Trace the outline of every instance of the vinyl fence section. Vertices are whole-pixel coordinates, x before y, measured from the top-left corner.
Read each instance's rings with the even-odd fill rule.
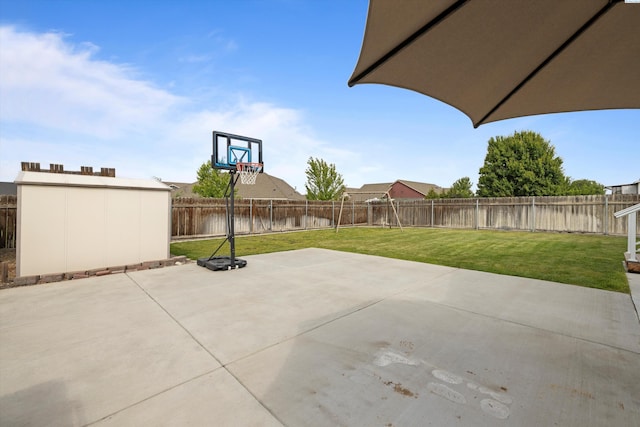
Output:
[[[569,232],[626,235],[627,221],[614,218],[613,213],[640,202],[640,195],[611,195],[605,196],[535,197],[415,200],[393,200],[402,226],[506,230]],[[385,201],[370,203],[345,201],[340,215],[340,202],[239,199],[235,201],[235,230],[237,234],[257,234],[273,232],[329,228],[335,227],[340,217],[340,226],[397,226],[397,220],[391,203]],[[177,238],[226,235],[226,201],[219,199],[174,199],[172,211],[172,237]]]
[[[17,225],[16,221],[17,215],[17,196],[11,195],[0,195],[0,248],[16,248],[16,233]]]

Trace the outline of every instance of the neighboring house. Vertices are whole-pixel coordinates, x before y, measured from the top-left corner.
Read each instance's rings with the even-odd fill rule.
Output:
[[[171,188],[171,198],[188,197],[201,197],[197,194],[193,193],[193,185],[196,183],[188,183],[174,182],[162,181],[163,183]]]
[[[640,194],[640,180],[630,184],[625,184],[609,186],[605,187],[607,189],[611,191],[611,194]]]
[[[259,173],[255,184],[251,185],[242,184],[239,180],[236,184],[237,193],[239,197],[247,199],[267,199],[290,200],[306,200],[305,196],[299,193],[285,181],[281,179],[266,173]]]
[[[388,192],[392,199],[404,199],[408,200],[415,199],[424,199],[431,189],[440,195],[445,189],[434,184],[402,180],[397,180],[392,183],[386,183],[366,184],[359,188],[347,188],[346,190],[352,200],[357,202],[384,198],[387,192]]]
[[[16,196],[17,194],[17,186],[15,183],[11,182],[0,182],[0,195],[11,195]]]
[[[439,194],[443,192],[445,189],[434,184],[410,181],[402,180],[398,180],[393,183],[389,192],[393,199],[423,199],[426,197],[430,190],[432,190]]]
[[[299,193],[285,181],[281,179],[266,173],[262,173],[258,175],[255,185],[248,185],[242,184],[239,179],[235,186],[238,198],[253,199],[284,200],[305,200],[305,197]],[[165,182],[172,190],[172,198],[183,197],[202,197],[192,191],[194,183]]]
[[[346,188],[345,190],[349,196],[349,200],[359,202],[372,201],[378,199],[383,199],[393,183],[378,183],[376,184],[365,184],[359,188]]]

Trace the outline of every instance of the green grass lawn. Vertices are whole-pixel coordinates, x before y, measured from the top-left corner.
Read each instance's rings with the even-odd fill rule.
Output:
[[[333,230],[321,230],[276,234],[236,237],[236,256],[242,256],[314,247],[381,256],[481,271],[546,280],[582,286],[628,293],[628,283],[622,263],[627,240],[623,237],[573,234],[490,231],[421,228],[389,229],[375,228],[341,228],[338,234]],[[224,239],[214,239],[171,243],[171,254],[184,255],[191,259],[208,257]],[[218,255],[229,255],[227,243]]]

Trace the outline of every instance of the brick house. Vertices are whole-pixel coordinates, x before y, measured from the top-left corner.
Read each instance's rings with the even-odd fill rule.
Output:
[[[392,199],[407,200],[424,199],[431,189],[439,194],[446,190],[446,189],[434,184],[411,181],[403,180],[397,180],[392,183],[385,183],[365,184],[359,188],[347,188],[346,191],[350,194],[351,200],[358,201],[364,201],[377,198],[382,199],[388,191]]]

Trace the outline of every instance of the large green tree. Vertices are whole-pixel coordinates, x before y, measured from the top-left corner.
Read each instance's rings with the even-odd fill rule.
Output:
[[[197,182],[193,187],[193,192],[204,197],[217,198],[225,198],[225,192],[229,183],[230,174],[221,172],[217,169],[212,169],[210,160],[201,165],[197,172]]]
[[[556,155],[554,146],[537,133],[532,131],[521,131],[509,136],[499,136],[490,138],[484,164],[480,169],[480,175],[478,183],[478,196],[483,197],[543,196],[560,195],[566,191],[568,179],[564,175],[561,158]]]
[[[568,186],[566,194],[569,195],[601,195],[605,194],[605,186],[593,180],[581,179],[579,180],[571,181]]]
[[[305,172],[307,179],[305,184],[306,192],[306,198],[309,200],[338,200],[342,195],[345,189],[344,181],[342,175],[337,172],[334,164],[328,164],[322,159],[316,159],[311,156],[307,162],[308,166]]]
[[[472,183],[469,177],[464,177],[455,181],[450,189],[446,193],[446,198],[470,198],[474,196],[474,194],[471,188],[473,184]]]

